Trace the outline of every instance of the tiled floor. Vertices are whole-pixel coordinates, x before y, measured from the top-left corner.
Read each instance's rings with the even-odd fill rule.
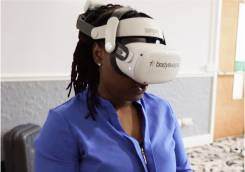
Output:
[[[244,143],[245,139],[243,135],[238,137],[229,137],[221,139],[218,140],[210,144],[205,145],[196,147],[188,148],[186,150],[194,172],[245,172],[244,167],[245,156]]]

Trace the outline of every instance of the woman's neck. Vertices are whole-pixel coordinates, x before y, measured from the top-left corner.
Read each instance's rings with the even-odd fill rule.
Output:
[[[118,110],[123,108],[127,108],[127,107],[132,105],[132,101],[127,101],[123,100],[118,97],[114,96],[108,91],[107,90],[100,87],[98,87],[98,89],[97,93],[99,96],[108,100],[112,103],[115,109]]]

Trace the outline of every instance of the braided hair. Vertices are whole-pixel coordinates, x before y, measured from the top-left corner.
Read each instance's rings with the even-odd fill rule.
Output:
[[[99,83],[99,78],[100,74],[99,72],[99,68],[93,59],[92,54],[92,48],[95,41],[100,47],[104,47],[105,41],[104,39],[98,40],[94,40],[88,36],[79,31],[78,37],[79,39],[73,57],[72,67],[71,74],[71,80],[66,89],[69,89],[68,97],[69,97],[73,84],[74,91],[76,96],[80,92],[84,91],[87,87],[88,91],[87,98],[87,104],[89,112],[85,118],[92,117],[93,120],[95,120],[95,113],[96,115],[95,106],[99,106],[99,101],[96,96]],[[91,10],[87,10],[84,14],[85,18],[85,21],[91,24],[96,27],[98,26],[105,25],[107,21],[111,16],[115,9],[122,7],[123,6],[119,5],[107,4],[96,8]],[[122,19],[133,17],[147,17],[151,18],[151,17],[143,13],[132,10],[123,15]]]

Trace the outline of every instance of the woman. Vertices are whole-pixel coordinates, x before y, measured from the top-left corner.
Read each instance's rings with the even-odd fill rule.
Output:
[[[71,82],[67,88],[70,88],[69,95],[73,84],[75,93],[74,97],[62,104],[49,110],[48,116],[44,125],[39,135],[35,141],[35,171],[39,172],[138,172],[148,171],[149,172],[173,172],[177,171],[182,172],[191,171],[191,167],[184,149],[180,128],[175,115],[168,102],[152,94],[145,92],[148,84],[140,84],[126,75],[115,70],[112,65],[110,59],[110,54],[104,48],[105,40],[94,40],[79,31],[79,40],[75,51],[72,65]],[[115,9],[123,6],[108,4],[89,9],[84,14],[86,21],[94,26],[100,26],[105,24],[112,14]],[[123,15],[122,19],[134,17],[150,17],[147,15],[133,10]],[[141,37],[134,37],[132,38],[117,38],[120,43],[135,41],[144,42],[148,39]]]

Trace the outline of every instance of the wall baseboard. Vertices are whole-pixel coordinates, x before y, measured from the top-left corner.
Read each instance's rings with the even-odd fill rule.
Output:
[[[183,137],[183,140],[185,148],[193,147],[197,146],[201,146],[205,144],[209,144],[212,143],[212,138],[210,134],[206,134],[202,135],[199,135],[187,137]]]

